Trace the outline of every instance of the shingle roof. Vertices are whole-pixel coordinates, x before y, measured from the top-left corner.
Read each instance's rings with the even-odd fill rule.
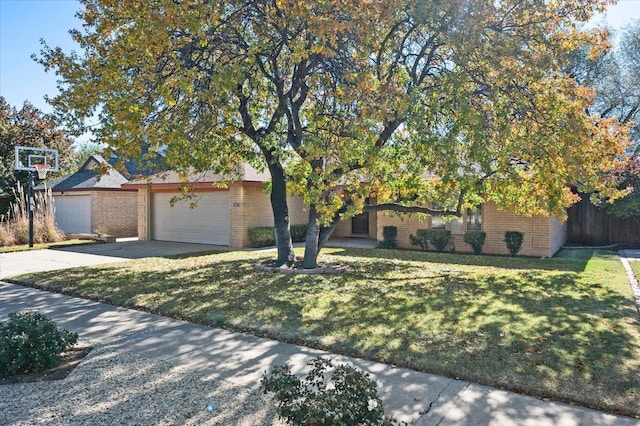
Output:
[[[132,185],[149,184],[180,184],[185,182],[176,171],[165,171],[158,173],[146,177],[137,179],[127,183]],[[235,177],[237,181],[260,182],[266,182],[270,177],[269,173],[265,171],[260,172],[248,164],[242,163],[238,168],[238,176]],[[213,183],[226,181],[225,176],[211,171],[198,172],[191,170],[186,177],[186,182],[191,183]]]
[[[61,177],[52,181],[47,182],[46,187],[54,191],[82,190],[97,189],[121,189],[121,185],[129,181],[119,172],[110,166],[104,175],[100,173],[99,167],[104,164],[109,164],[100,155],[91,155],[82,166],[79,171],[71,175]],[[34,189],[41,190],[45,188],[45,184],[41,184]]]

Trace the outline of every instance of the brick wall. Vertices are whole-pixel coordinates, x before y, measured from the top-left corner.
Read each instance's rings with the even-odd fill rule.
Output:
[[[551,220],[551,239],[550,256],[554,255],[568,240],[568,232],[567,221],[561,222],[558,218],[554,217]]]
[[[351,236],[352,227],[351,226],[351,219],[346,219],[348,220],[344,220],[340,221],[333,233],[331,237],[332,238],[346,238]],[[373,215],[370,215],[370,219],[371,217]]]
[[[566,227],[557,219],[538,215],[530,217],[520,216],[510,211],[503,211],[498,209],[494,202],[484,203],[482,210],[482,229],[487,235],[483,249],[483,253],[492,254],[509,254],[504,241],[504,232],[509,231],[519,231],[524,233],[524,241],[519,255],[547,257],[551,256],[566,242]],[[398,248],[416,249],[410,244],[409,235],[415,234],[416,230],[430,227],[430,219],[428,215],[421,221],[418,215],[405,215],[401,218],[389,212],[377,212],[377,236],[378,240],[382,240],[382,230],[384,226],[393,225],[398,228]],[[472,253],[471,247],[463,241],[464,231],[452,231],[456,251]]]
[[[138,233],[138,215],[137,211],[138,197],[136,192],[114,191],[91,191],[91,232],[97,231],[118,237],[135,237]]]
[[[262,186],[237,184],[230,185],[230,227],[231,247],[246,247],[250,246],[248,235],[248,229],[260,226],[274,226],[272,209],[269,195],[265,193]],[[288,197],[288,205],[291,224],[306,224],[308,219],[308,211],[299,197]]]
[[[148,188],[139,188],[137,194],[137,232],[139,240],[150,240],[150,193]]]

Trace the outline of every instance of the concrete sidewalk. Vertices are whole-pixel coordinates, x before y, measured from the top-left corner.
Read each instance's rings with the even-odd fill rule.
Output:
[[[380,393],[387,414],[397,420],[421,426],[434,425],[640,425],[638,420],[560,403],[546,401],[480,385],[368,361],[344,357],[317,350],[189,323],[155,315],[6,283],[0,282],[0,321],[9,313],[31,309],[46,313],[62,327],[78,332],[81,338],[118,347],[153,359],[157,359],[195,371],[204,371],[227,381],[254,389],[259,386],[259,369],[270,370],[275,366],[288,363],[294,372],[304,372],[307,361],[318,356],[330,357],[340,362],[352,362],[382,382]]]

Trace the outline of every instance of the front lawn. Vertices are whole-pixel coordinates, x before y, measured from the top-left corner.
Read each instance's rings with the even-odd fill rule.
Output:
[[[349,264],[351,271],[338,275],[285,275],[254,271],[253,265],[274,253],[232,252],[172,258],[152,258],[130,262],[21,276],[19,282],[219,327],[243,331],[466,380],[640,417],[640,345],[638,316],[622,264],[615,253],[584,251],[565,251],[553,259],[518,258],[440,254],[403,251],[351,249],[325,249],[321,261]]]

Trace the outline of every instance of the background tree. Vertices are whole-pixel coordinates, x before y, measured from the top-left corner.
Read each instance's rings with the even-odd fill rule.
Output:
[[[102,155],[106,146],[99,143],[90,141],[87,141],[83,143],[76,143],[74,146],[73,157],[73,161],[69,164],[68,168],[70,173],[75,173],[86,161],[91,155]]]
[[[13,193],[11,189],[16,189],[16,182],[20,181],[25,189],[28,184],[28,172],[14,171],[14,150],[16,145],[58,149],[59,155],[61,172],[68,170],[73,159],[72,141],[65,131],[57,127],[55,119],[52,115],[43,113],[28,102],[24,103],[21,110],[10,106],[4,98],[0,96],[0,192],[8,195],[8,202],[4,205],[0,205],[0,213],[5,213],[9,202],[13,201]]]
[[[632,187],[633,191],[625,197],[610,203],[605,202],[606,197],[596,197],[593,201],[609,213],[625,218],[634,215],[640,215],[640,56],[640,21],[634,21],[617,34],[617,41],[612,48],[601,52],[595,58],[585,54],[586,47],[571,53],[569,57],[568,73],[576,78],[580,84],[591,87],[595,90],[595,101],[587,110],[589,114],[605,118],[614,118],[629,127],[629,135],[632,142],[628,149],[629,156],[614,172],[621,189]]]
[[[316,1],[275,0],[204,2],[85,0],[84,31],[71,32],[84,51],[82,56],[44,46],[41,63],[61,75],[61,95],[52,102],[71,125],[81,131],[85,119],[98,111],[102,124],[97,135],[122,155],[141,155],[140,147],[149,144],[165,149],[167,164],[178,171],[212,169],[231,176],[239,161],[268,168],[271,175],[271,197],[278,247],[278,265],[293,261],[286,198],[287,185],[309,205],[309,222],[304,267],[314,267],[320,249],[339,220],[369,208],[454,215],[487,199],[524,214],[543,213],[561,214],[575,199],[564,185],[573,181],[615,197],[613,178],[603,172],[615,167],[623,150],[624,130],[617,127],[616,120],[586,116],[592,93],[561,72],[566,52],[588,41],[599,47],[597,35],[582,34],[575,25],[588,19],[601,2],[595,0],[546,2],[508,1]],[[377,206],[365,206],[366,198],[376,196]]]

